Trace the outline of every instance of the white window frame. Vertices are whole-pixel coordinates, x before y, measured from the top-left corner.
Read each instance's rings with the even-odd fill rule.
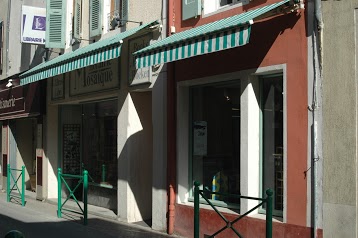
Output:
[[[202,0],[203,2],[203,17],[211,16],[212,15],[221,12],[229,10],[235,8],[240,7],[249,3],[251,1],[249,0],[233,0],[233,3],[222,6],[220,6],[220,0]]]
[[[261,165],[254,171],[247,172],[244,168],[249,168],[260,162],[260,149],[251,149],[256,146],[259,148],[260,139],[259,132],[259,101],[256,100],[255,94],[258,90],[259,85],[258,80],[260,76],[280,73],[283,75],[283,79],[284,123],[284,151],[286,152],[283,159],[284,165],[284,198],[283,221],[286,222],[287,212],[287,117],[286,77],[286,64],[281,64],[225,74],[221,75],[195,79],[177,83],[177,176],[178,184],[177,203],[190,206],[193,206],[193,202],[190,202],[190,192],[193,186],[189,180],[190,146],[188,142],[190,123],[189,117],[190,109],[188,106],[190,101],[189,97],[190,87],[233,80],[241,80],[242,95],[241,102],[241,111],[247,110],[241,114],[242,119],[241,124],[241,168],[240,175],[242,195],[258,197],[261,196],[261,178],[260,171]],[[241,200],[240,209],[241,214],[251,209],[258,201],[253,201]],[[243,130],[243,123],[248,123],[253,120],[256,125],[254,129],[256,134],[252,136],[252,126],[250,123],[250,132]],[[258,215],[258,209],[249,215],[253,216]],[[250,183],[243,183],[248,180]],[[255,109],[251,110],[253,105]],[[248,156],[250,161],[247,160]]]

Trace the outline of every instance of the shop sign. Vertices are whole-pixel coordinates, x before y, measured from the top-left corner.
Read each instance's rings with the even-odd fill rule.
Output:
[[[39,83],[33,83],[28,85],[22,86],[17,86],[7,89],[0,91],[0,119],[12,117],[16,118],[18,116],[23,117],[26,112],[26,114],[35,113],[41,113],[41,103],[40,105],[41,100],[45,100],[40,96],[40,88]]]
[[[63,75],[58,75],[52,78],[52,100],[63,99],[64,97],[64,85],[65,87],[64,80],[64,75],[62,74]]]
[[[70,72],[70,96],[102,91],[112,89],[118,88],[119,86],[118,63],[118,59],[111,60],[100,63],[81,69],[75,70]]]
[[[129,85],[134,85],[146,83],[150,83],[151,77],[151,67],[142,68],[140,69],[136,69],[135,58],[132,54],[137,51],[150,45],[150,42],[152,38],[152,34],[147,34],[147,35],[136,38],[129,40],[129,57],[128,61],[129,63],[128,70],[128,74],[129,80],[128,78]]]
[[[45,43],[46,21],[46,8],[40,8],[28,6],[22,6],[21,37],[21,42],[23,43],[38,44],[44,45]]]

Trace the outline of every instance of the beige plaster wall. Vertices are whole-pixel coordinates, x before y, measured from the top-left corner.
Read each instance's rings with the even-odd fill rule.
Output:
[[[357,92],[356,70],[355,65],[356,55],[355,30],[355,23],[354,9],[358,7],[358,2],[354,0],[336,1],[331,0],[322,2],[323,18],[324,22],[323,49],[324,54],[323,61],[323,156],[324,160],[323,185],[323,229],[324,237],[356,237],[357,217],[356,219],[357,185]]]

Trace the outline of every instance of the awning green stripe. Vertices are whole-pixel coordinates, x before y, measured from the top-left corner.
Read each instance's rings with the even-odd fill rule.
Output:
[[[235,47],[242,46],[248,43],[249,41],[251,29],[251,24],[254,19],[279,7],[290,1],[291,0],[284,0],[279,2],[256,9],[240,14],[187,30],[188,31],[179,32],[140,50],[134,53],[136,60],[136,67],[139,68],[151,66],[155,64],[160,64],[174,61],[191,57],[218,51]],[[159,51],[170,56],[168,57],[162,57],[159,62],[148,62],[150,58]],[[172,54],[174,50],[175,54]]]
[[[151,66],[157,64],[165,63],[187,58],[191,57],[205,54],[213,52],[246,44],[249,40],[249,30],[250,26],[238,29],[232,33],[232,41],[230,47],[224,46],[225,39],[224,41],[225,34],[218,34],[214,36],[209,36],[198,39],[181,44],[176,45],[169,48],[162,49],[162,48],[149,53],[150,54],[144,54],[136,59],[136,66],[139,68]],[[159,57],[164,54],[168,57]],[[240,39],[239,35],[242,35],[242,39]]]
[[[55,76],[59,74],[67,73],[67,72],[102,62],[117,58],[120,56],[121,50],[121,45],[124,39],[138,32],[143,29],[151,27],[159,24],[159,21],[154,21],[126,31],[105,39],[99,41],[71,52],[59,56],[49,61],[40,64],[20,75],[20,84],[23,85],[47,78]]]

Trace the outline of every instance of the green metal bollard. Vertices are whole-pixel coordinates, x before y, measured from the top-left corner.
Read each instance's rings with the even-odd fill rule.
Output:
[[[101,182],[106,182],[106,165],[104,164],[102,164],[102,173],[101,180],[102,178]]]
[[[88,191],[88,171],[86,170],[84,170],[83,175],[83,185],[84,201],[84,225],[87,225],[88,223],[88,212],[87,208],[88,203],[88,199],[87,195]]]
[[[272,225],[273,207],[273,190],[271,189],[267,189],[266,192],[267,197],[266,199],[267,203],[266,216],[266,238],[272,238]]]
[[[61,168],[58,168],[58,209],[57,214],[59,219],[60,218],[62,217],[61,210],[61,206],[62,206],[61,202],[62,190],[62,186],[61,182],[62,178]]]
[[[199,189],[200,183],[197,181],[195,181],[194,184],[194,238],[199,238],[199,233],[200,229],[199,224]]]
[[[10,202],[10,179],[11,173],[10,164],[8,164],[7,167],[7,202]]]
[[[23,164],[22,169],[21,175],[22,177],[22,191],[21,196],[22,206],[25,206],[25,167]]]

